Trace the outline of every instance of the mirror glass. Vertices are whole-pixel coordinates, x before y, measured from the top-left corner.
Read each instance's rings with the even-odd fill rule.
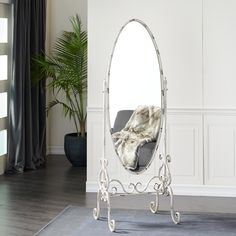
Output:
[[[110,130],[115,150],[123,166],[128,170],[134,173],[140,173],[147,169],[152,160],[159,143],[162,126],[162,100],[161,87],[163,78],[160,58],[158,49],[154,38],[148,27],[142,22],[138,20],[131,20],[122,27],[115,42],[110,64],[108,88],[109,87],[109,103],[108,108],[109,112]]]

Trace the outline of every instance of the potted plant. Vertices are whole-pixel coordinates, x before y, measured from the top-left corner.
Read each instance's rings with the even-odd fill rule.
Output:
[[[82,26],[80,18],[76,15],[70,19],[73,30],[70,32],[64,31],[61,37],[58,38],[53,49],[52,55],[40,55],[34,58],[33,61],[35,70],[34,75],[37,74],[37,76],[32,76],[38,80],[48,79],[46,87],[52,91],[53,97],[46,108],[47,112],[56,105],[60,105],[62,106],[65,117],[69,117],[74,122],[76,133],[66,134],[64,138],[64,145],[65,153],[69,161],[75,166],[86,166],[86,118],[87,114],[84,106],[84,102],[87,89],[87,32],[82,30]]]

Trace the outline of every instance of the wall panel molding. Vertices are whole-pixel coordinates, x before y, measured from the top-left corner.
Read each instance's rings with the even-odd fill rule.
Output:
[[[169,114],[168,119],[168,151],[172,157],[172,163],[171,167],[173,178],[173,183],[178,184],[203,184],[203,152],[202,121],[202,116],[197,114],[192,115],[180,114]]]
[[[226,115],[219,116],[213,115],[209,115],[204,117],[204,138],[205,136],[204,144],[205,162],[206,166],[205,171],[205,180],[206,184],[218,185],[231,186],[236,186],[236,116],[224,116]]]
[[[177,114],[184,114],[188,115],[188,114],[192,115],[197,114],[197,115],[201,114],[205,114],[224,115],[236,115],[236,108],[198,108],[193,108],[187,107],[189,108],[183,108],[179,107],[173,108],[169,107],[168,110],[168,114],[174,115]],[[87,108],[87,112],[103,112],[103,107],[90,106]]]

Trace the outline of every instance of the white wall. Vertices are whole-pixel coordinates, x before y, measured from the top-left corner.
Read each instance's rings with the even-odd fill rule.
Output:
[[[168,79],[169,95],[168,100],[168,104],[173,110],[169,121],[170,130],[173,134],[170,139],[184,140],[188,141],[189,147],[185,148],[184,143],[180,141],[177,146],[173,141],[169,145],[170,151],[173,156],[173,163],[177,168],[172,171],[177,176],[174,180],[179,183],[192,184],[203,184],[202,169],[202,130],[201,123],[202,119],[201,114],[183,114],[183,109],[196,108],[202,107],[202,14],[202,6],[201,1],[193,0],[180,0],[176,1],[166,0],[156,0],[144,1],[138,1],[132,0],[128,2],[124,0],[118,1],[103,0],[101,1],[90,0],[88,4],[89,61],[88,126],[88,160],[87,191],[93,191],[93,184],[96,186],[99,167],[99,160],[102,154],[102,80],[107,77],[108,68],[110,56],[114,41],[119,30],[124,23],[133,18],[137,18],[143,21],[149,26],[157,41],[163,62],[164,72]],[[112,148],[111,139],[107,134],[108,147],[106,151],[107,157],[110,163],[110,170],[111,176],[115,178],[120,177],[126,184],[131,180],[138,182],[139,178],[126,173],[115,159],[115,154]],[[146,182],[157,170],[158,163],[156,161],[147,172],[141,176],[141,181]],[[187,162],[186,165],[178,165],[177,161],[181,160],[184,148],[187,151],[184,157]],[[190,164],[193,168],[187,168]]]
[[[236,186],[236,95],[235,91],[236,85],[236,30],[235,26],[236,18],[236,1],[232,0],[222,1],[224,0],[204,0],[204,13],[203,17],[204,29],[203,33],[204,37],[204,103],[205,107],[214,111],[213,114],[206,114],[204,117],[204,126],[205,138],[204,142],[205,164],[207,171],[205,177],[206,184],[217,185],[225,185]]]
[[[89,61],[88,128],[88,154],[87,191],[96,191],[97,187],[98,172],[100,168],[99,161],[102,155],[102,115],[102,93],[103,79],[107,77],[110,56],[115,38],[119,30],[124,23],[133,18],[141,19],[150,27],[157,41],[161,54],[165,74],[168,79],[168,104],[169,108],[168,123],[168,131],[169,137],[168,148],[173,160],[171,168],[176,192],[180,194],[211,195],[222,195],[229,196],[236,195],[236,158],[235,154],[236,144],[236,96],[235,89],[236,65],[235,46],[236,32],[234,24],[236,20],[236,1],[228,0],[226,5],[225,0],[147,0],[118,0],[89,0],[88,7]],[[112,178],[120,178],[126,185],[131,181],[139,181],[146,182],[158,167],[158,161],[154,162],[149,170],[139,178],[125,172],[116,160],[109,134],[107,132],[107,149],[105,154],[109,161],[109,172]]]
[[[63,30],[71,30],[70,18],[76,14],[80,15],[83,25],[84,29],[87,29],[87,0],[48,0],[47,26],[47,50],[51,51],[55,41],[58,36],[60,36]],[[52,109],[48,118],[47,133],[47,139],[48,153],[60,154],[64,154],[64,136],[66,133],[75,132],[75,128],[73,123],[69,119],[65,119],[61,107],[56,107]],[[48,100],[50,100],[50,94],[48,94]]]

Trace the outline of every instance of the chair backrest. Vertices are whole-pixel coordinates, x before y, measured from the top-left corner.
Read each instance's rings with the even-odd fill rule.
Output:
[[[130,118],[133,113],[133,110],[121,110],[119,111],[118,112],[114,123],[113,130],[112,128],[113,133],[118,132],[125,127],[126,123],[128,122]]]

